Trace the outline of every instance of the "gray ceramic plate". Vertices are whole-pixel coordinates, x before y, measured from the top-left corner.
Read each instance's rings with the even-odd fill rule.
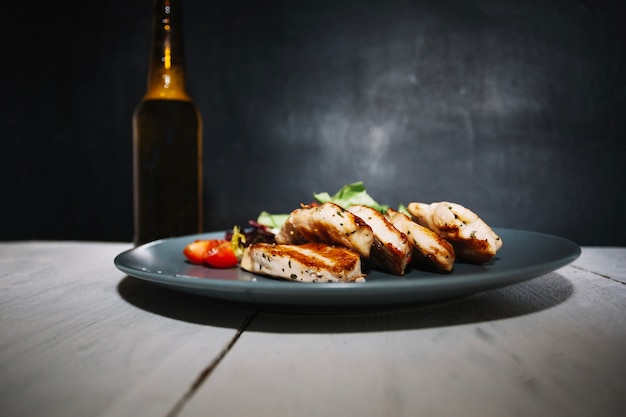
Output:
[[[114,260],[116,267],[128,275],[172,289],[225,301],[257,305],[323,307],[377,306],[434,301],[464,296],[507,286],[531,279],[553,271],[574,261],[581,253],[580,247],[571,241],[555,236],[533,232],[509,229],[494,228],[504,242],[496,257],[489,264],[475,265],[457,262],[452,274],[444,275],[412,269],[401,277],[375,271],[368,273],[365,283],[297,283],[258,276],[236,268],[223,270],[189,264],[182,253],[186,245],[196,239],[224,238],[224,231],[159,240],[120,253]]]

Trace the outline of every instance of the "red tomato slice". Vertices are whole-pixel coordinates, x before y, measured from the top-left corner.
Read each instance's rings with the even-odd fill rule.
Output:
[[[238,265],[238,260],[232,248],[230,241],[224,240],[218,242],[214,245],[211,244],[204,258],[205,263],[214,268],[230,268]]]
[[[193,263],[201,265],[204,264],[204,255],[208,252],[210,240],[197,240],[189,244],[184,248],[183,253],[188,260]]]
[[[230,241],[217,239],[211,240],[197,240],[189,244],[184,248],[183,253],[189,261],[195,264],[206,265],[216,268],[230,268],[238,265],[238,260],[232,248]]]

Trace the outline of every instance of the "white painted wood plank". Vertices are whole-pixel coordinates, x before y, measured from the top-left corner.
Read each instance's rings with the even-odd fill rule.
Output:
[[[626,363],[623,359],[626,337],[626,286],[571,265],[558,271],[525,283],[453,302],[401,311],[336,315],[260,313],[200,390],[183,408],[180,416],[321,416],[483,416],[620,417],[626,414]]]
[[[113,258],[130,245],[115,243],[46,242],[0,243],[0,414],[8,416],[165,416],[183,396],[202,371],[214,361],[228,345],[250,312],[220,306],[198,297],[189,296],[163,289],[126,276],[114,267]]]
[[[580,257],[574,262],[574,265],[587,270],[611,279],[626,283],[626,248],[608,247],[585,247],[582,252]]]

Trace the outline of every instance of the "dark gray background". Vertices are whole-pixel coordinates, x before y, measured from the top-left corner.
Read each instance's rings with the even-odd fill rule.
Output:
[[[412,201],[452,200],[471,208],[494,226],[533,230],[564,236],[582,245],[626,245],[624,228],[626,146],[624,142],[626,91],[624,37],[625,8],[622,1],[368,1],[214,1],[187,0],[183,3],[189,88],[204,118],[206,230],[226,229],[256,217],[260,211],[287,212],[312,199],[312,192],[335,192],[346,183],[362,180],[373,197],[391,206]],[[0,146],[2,199],[0,221],[0,239],[72,239],[124,241],[132,240],[131,116],[145,89],[151,22],[151,0],[124,2],[105,0],[75,4],[55,3],[33,8],[26,2],[9,6],[10,25],[3,26],[3,113],[5,130]]]

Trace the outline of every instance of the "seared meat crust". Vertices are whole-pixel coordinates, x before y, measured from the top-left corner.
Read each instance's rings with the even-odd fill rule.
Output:
[[[362,271],[360,255],[349,249],[321,243],[309,243],[300,245],[257,243],[249,246],[245,249],[240,264],[242,269],[250,272],[284,279],[292,281],[307,282],[358,282],[365,281],[365,275]]]
[[[369,260],[367,266],[385,271],[395,275],[404,275],[405,270],[411,258],[412,249],[410,244],[406,235],[387,220],[384,215],[377,210],[368,206],[362,205],[355,205],[348,208],[348,211],[359,217],[372,228],[374,239]]]
[[[274,238],[277,244],[285,244],[324,243],[346,247],[355,251],[361,256],[365,258],[369,257],[374,238],[373,229],[361,219],[334,203],[328,202],[318,206],[303,206],[291,212],[288,218]]]
[[[442,273],[448,273],[452,272],[455,260],[455,252],[453,246],[447,241],[429,229],[413,221],[408,215],[390,208],[386,212],[385,216],[395,227],[406,235],[412,247],[412,253],[411,264],[419,268],[422,268]]]
[[[417,202],[412,202],[408,204],[407,208],[414,221],[432,230],[440,236],[449,241],[454,247],[457,258],[473,263],[480,264],[487,262],[493,258],[498,250],[502,245],[502,240],[477,214],[459,204],[444,201],[429,204]]]

